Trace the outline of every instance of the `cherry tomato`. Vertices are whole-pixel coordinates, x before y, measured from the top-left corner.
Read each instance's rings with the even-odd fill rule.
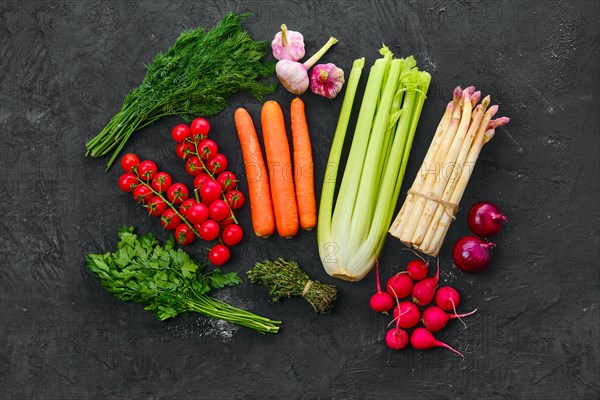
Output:
[[[205,173],[201,173],[194,178],[194,188],[198,190],[202,188],[205,182],[209,180],[213,180],[213,179],[209,174]]]
[[[150,188],[145,185],[139,185],[133,189],[133,193],[134,199],[140,203],[144,204],[148,202],[152,196],[152,192]]]
[[[172,137],[177,143],[181,143],[182,142],[188,137],[192,134],[191,133],[190,127],[184,124],[180,124],[175,126],[172,130]]]
[[[123,169],[127,172],[132,172],[132,169],[140,164],[140,160],[139,160],[138,156],[132,153],[128,153],[123,156],[121,160],[121,165]]]
[[[211,158],[218,153],[218,147],[217,145],[214,141],[209,139],[204,139],[198,146],[198,153],[201,158],[205,160],[207,160]]]
[[[176,228],[174,234],[175,238],[178,244],[185,245],[191,244],[195,240],[195,235],[192,229],[185,223],[180,223]]]
[[[204,170],[203,164],[201,160],[196,156],[191,156],[186,163],[186,169],[189,175],[196,176],[202,173]]]
[[[168,188],[167,192],[167,196],[170,202],[176,204],[180,204],[184,201],[189,197],[189,192],[188,187],[181,183],[174,183]]]
[[[148,202],[146,207],[148,208],[149,215],[157,217],[162,215],[166,209],[167,205],[161,197],[157,196],[152,196]]]
[[[219,225],[224,228],[234,223],[235,221],[233,215],[233,211],[231,211],[229,216],[225,219],[221,221],[219,221]]]
[[[220,229],[218,224],[214,221],[209,219],[202,223],[198,228],[198,232],[200,236],[203,240],[210,241],[215,239],[218,237]]]
[[[209,209],[204,204],[200,203],[194,203],[190,208],[187,213],[187,218],[190,223],[195,224],[200,224],[207,220],[209,213]]]
[[[156,173],[152,180],[152,188],[156,191],[160,193],[164,192],[170,187],[172,183],[172,179],[170,175],[168,173],[164,172],[159,172],[157,173]]]
[[[216,221],[221,221],[227,218],[230,214],[230,209],[228,204],[223,200],[217,199],[212,202],[208,208],[209,212],[210,218]]]
[[[196,204],[197,202],[196,200],[192,198],[188,198],[180,204],[179,209],[180,214],[184,217],[187,217],[187,214],[192,205]]]
[[[145,181],[149,181],[153,178],[157,171],[157,166],[153,161],[149,160],[145,160],[141,162],[137,168],[138,174],[141,179]]]
[[[207,169],[214,175],[212,176],[219,174],[227,169],[228,163],[227,158],[223,154],[217,153],[207,162]]]
[[[176,153],[178,157],[185,160],[186,159],[192,156],[194,151],[194,145],[188,142],[182,142],[184,143],[179,143],[176,147]]]
[[[214,180],[207,180],[202,186],[199,190],[199,193],[204,203],[206,201],[210,203],[215,200],[221,197],[222,192],[220,184]]]
[[[226,171],[219,174],[216,180],[219,182],[223,191],[228,191],[234,189],[237,183],[238,182],[236,177],[233,173],[229,171]]]
[[[229,246],[234,246],[241,242],[243,235],[243,231],[240,226],[235,224],[227,225],[223,230],[221,234],[221,238],[224,243]]]
[[[165,210],[161,217],[161,224],[164,228],[168,230],[172,230],[176,228],[181,222],[181,219],[174,210],[169,208],[169,209]]]
[[[118,181],[118,182],[120,189],[126,192],[131,192],[135,186],[139,183],[137,176],[132,173],[124,173],[126,174],[121,175]]]
[[[230,258],[230,250],[225,245],[221,244],[216,244],[210,251],[208,256],[209,260],[212,264],[216,266],[220,266],[226,263]]]
[[[210,129],[210,125],[208,121],[206,119],[202,118],[197,118],[192,121],[191,126],[191,130],[192,134],[197,135],[204,135],[204,136],[208,135]]]
[[[225,197],[227,202],[231,208],[231,209],[235,210],[240,208],[244,205],[245,201],[245,198],[243,193],[237,190],[230,190],[225,193]]]

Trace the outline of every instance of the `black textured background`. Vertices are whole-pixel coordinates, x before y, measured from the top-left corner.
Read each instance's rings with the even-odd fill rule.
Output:
[[[0,398],[5,399],[311,399],[315,398],[490,399],[600,399],[599,364],[599,98],[599,7],[597,1],[431,1],[314,1],[298,3],[279,1],[22,1],[2,0],[0,34],[1,229],[0,260]],[[463,294],[462,310],[480,309],[465,329],[455,321],[438,336],[467,355],[464,361],[445,350],[391,352],[383,343],[388,319],[370,312],[367,301],[374,290],[373,273],[359,283],[339,282],[339,298],[331,315],[317,317],[301,299],[271,304],[264,289],[247,283],[221,292],[219,298],[285,322],[279,335],[264,335],[192,314],[161,323],[139,305],[122,303],[104,292],[86,270],[83,254],[113,249],[120,224],[130,224],[166,239],[168,234],[117,187],[118,167],[104,174],[105,159],[84,159],[84,143],[93,137],[118,109],[125,94],[143,78],[144,66],[157,52],[166,50],[184,27],[211,26],[227,12],[253,11],[245,26],[255,39],[270,40],[282,21],[305,34],[308,55],[334,34],[340,41],[323,59],[349,70],[352,60],[364,55],[371,65],[383,41],[399,56],[415,54],[419,65],[434,76],[406,174],[405,189],[412,182],[454,85],[474,84],[490,95],[512,122],[501,129],[483,152],[441,254],[443,283],[453,283]],[[496,201],[511,220],[498,239],[492,266],[485,274],[470,277],[450,267],[450,245],[467,231],[464,209],[480,198]],[[283,256],[297,259],[314,278],[333,283],[320,266],[315,232],[303,233],[293,240],[253,238],[247,206],[240,215],[247,234],[227,268],[244,273],[255,261]],[[170,139],[170,128],[181,121],[174,116],[155,124],[134,137],[125,149],[156,161],[160,167],[189,183]],[[304,95],[313,141],[318,192],[341,102]],[[236,96],[224,112],[209,120],[234,172],[243,175],[243,165],[233,122],[234,108],[245,105],[257,119],[261,104],[247,96]],[[385,279],[410,259],[398,241],[389,237],[381,259]],[[280,88],[274,96],[287,109],[292,96]],[[207,252],[199,241],[187,250],[202,260]]]

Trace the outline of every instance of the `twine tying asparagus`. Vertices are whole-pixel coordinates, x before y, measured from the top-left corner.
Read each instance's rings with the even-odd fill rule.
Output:
[[[458,205],[456,204],[442,199],[438,196],[431,192],[428,194],[424,194],[419,192],[412,189],[408,189],[410,190],[406,193],[409,195],[414,195],[423,198],[427,200],[431,200],[440,204],[444,206],[447,213],[450,218],[455,219],[455,215],[458,209]]]

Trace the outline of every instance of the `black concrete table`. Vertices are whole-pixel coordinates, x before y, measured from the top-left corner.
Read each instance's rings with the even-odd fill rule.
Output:
[[[5,1],[1,2],[0,81],[1,181],[0,344],[0,398],[5,399],[358,399],[381,398],[426,399],[600,399],[599,364],[599,99],[599,3],[581,0],[553,2],[403,1],[220,2],[148,1]],[[383,41],[399,56],[415,55],[420,67],[433,74],[432,86],[419,123],[403,191],[412,183],[453,86],[473,84],[492,97],[511,121],[483,152],[441,254],[442,282],[461,289],[464,310],[479,309],[466,328],[456,321],[438,336],[467,355],[464,361],[445,350],[392,352],[383,343],[388,318],[371,313],[367,302],[375,287],[373,273],[357,284],[335,281],[326,275],[318,258],[316,232],[303,232],[293,240],[253,238],[248,206],[239,215],[247,236],[226,269],[245,273],[255,261],[283,256],[298,260],[315,279],[338,284],[339,298],[331,315],[317,317],[301,299],[270,303],[264,288],[246,283],[219,293],[221,299],[284,322],[280,334],[267,336],[192,314],[161,323],[139,305],[123,303],[104,292],[85,267],[83,254],[113,249],[119,225],[130,224],[165,239],[169,236],[117,187],[118,168],[102,173],[106,159],[84,159],[84,143],[95,135],[118,109],[125,94],[143,78],[144,66],[157,52],[166,50],[185,27],[212,26],[227,12],[253,11],[245,26],[256,39],[270,40],[282,22],[305,34],[308,53],[315,51],[333,34],[340,42],[323,58],[349,71],[353,59],[363,56],[372,64]],[[483,198],[498,203],[511,220],[498,238],[491,268],[481,276],[466,275],[450,266],[450,244],[468,232],[465,216],[468,206]],[[305,100],[313,141],[318,195],[342,98],[331,102],[306,93]],[[169,131],[180,119],[173,116],[149,127],[132,139],[125,149],[156,160],[162,167],[190,183],[173,151]],[[249,96],[236,96],[225,111],[210,120],[223,151],[230,157],[232,171],[245,175],[233,121],[234,108],[245,105],[256,119],[261,105]],[[397,239],[389,237],[381,257],[382,273],[387,279],[411,258]],[[188,249],[196,258],[206,260],[204,245],[198,242]],[[293,96],[279,88],[273,97],[286,106]]]

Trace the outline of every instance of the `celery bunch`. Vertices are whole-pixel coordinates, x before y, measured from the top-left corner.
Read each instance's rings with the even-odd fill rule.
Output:
[[[391,221],[400,190],[414,136],[431,78],[427,72],[417,70],[414,57],[395,59],[391,51],[384,46],[380,51],[382,58],[376,60],[370,71],[355,128],[350,151],[335,205],[333,201],[338,174],[338,168],[352,108],[364,62],[364,57],[355,61],[349,78],[343,103],[328,160],[328,167],[323,186],[319,209],[318,238],[320,256],[326,272],[330,275],[344,280],[359,281],[370,271],[382,249]]]

